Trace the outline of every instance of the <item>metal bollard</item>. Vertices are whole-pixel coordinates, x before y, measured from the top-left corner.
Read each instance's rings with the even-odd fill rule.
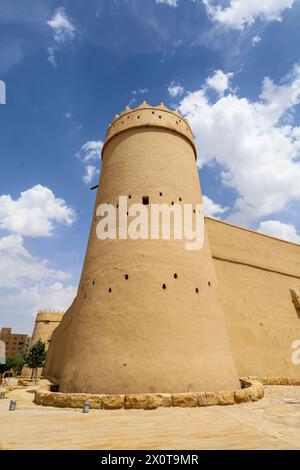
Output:
[[[5,392],[0,392],[0,399],[5,399]]]
[[[90,409],[90,406],[89,401],[85,401],[83,405],[83,413],[88,413]]]
[[[14,411],[16,408],[16,400],[10,400],[9,411]]]

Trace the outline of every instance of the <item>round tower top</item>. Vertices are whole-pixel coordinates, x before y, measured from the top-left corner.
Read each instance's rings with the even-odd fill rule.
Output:
[[[102,159],[104,154],[104,150],[108,142],[121,133],[133,128],[153,127],[160,128],[165,128],[172,132],[182,135],[192,145],[195,155],[196,160],[197,158],[197,154],[192,131],[188,122],[177,110],[170,110],[162,103],[157,106],[151,106],[145,101],[132,110],[128,105],[121,115],[116,114],[107,131],[105,140],[102,151]]]
[[[39,311],[36,317],[36,322],[42,322],[46,321],[55,322],[60,322],[64,314],[64,312],[54,311]]]

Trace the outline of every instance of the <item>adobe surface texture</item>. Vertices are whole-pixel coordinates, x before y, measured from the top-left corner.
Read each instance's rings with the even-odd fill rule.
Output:
[[[144,103],[134,110],[126,109],[122,116],[116,116],[108,130],[102,152],[102,167],[85,259],[76,298],[52,336],[44,375],[59,384],[59,391],[67,393],[116,394],[156,393],[179,393],[208,391],[237,390],[240,386],[227,331],[218,283],[208,238],[205,232],[203,249],[190,251],[185,249],[186,240],[173,237],[169,240],[123,238],[99,240],[96,229],[101,218],[96,209],[102,204],[113,204],[115,208],[121,206],[120,197],[124,197],[128,207],[146,199],[149,204],[190,205],[201,214],[202,198],[192,132],[184,118],[162,105],[154,107]],[[118,219],[115,227],[123,226]]]

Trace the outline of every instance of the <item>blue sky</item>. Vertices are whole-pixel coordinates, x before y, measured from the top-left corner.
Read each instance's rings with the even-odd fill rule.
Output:
[[[201,181],[207,214],[234,223],[300,243],[300,105],[300,0],[266,0],[260,3],[255,0],[88,0],[0,0],[0,78],[6,85],[6,104],[0,104],[0,326],[12,326],[14,330],[31,332],[34,313],[39,309],[62,309],[68,306],[75,295],[86,246],[95,195],[88,187],[96,183],[101,163],[99,157],[107,126],[114,116],[130,104],[133,108],[145,99],[153,105],[162,102],[171,107],[178,107],[190,121],[197,143]]]

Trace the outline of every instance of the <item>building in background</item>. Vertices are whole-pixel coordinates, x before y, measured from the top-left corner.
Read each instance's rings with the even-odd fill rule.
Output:
[[[0,340],[5,343],[6,357],[13,358],[17,356],[19,352],[20,352],[28,346],[30,338],[26,334],[12,333],[12,329],[8,327],[3,327],[0,331]]]

